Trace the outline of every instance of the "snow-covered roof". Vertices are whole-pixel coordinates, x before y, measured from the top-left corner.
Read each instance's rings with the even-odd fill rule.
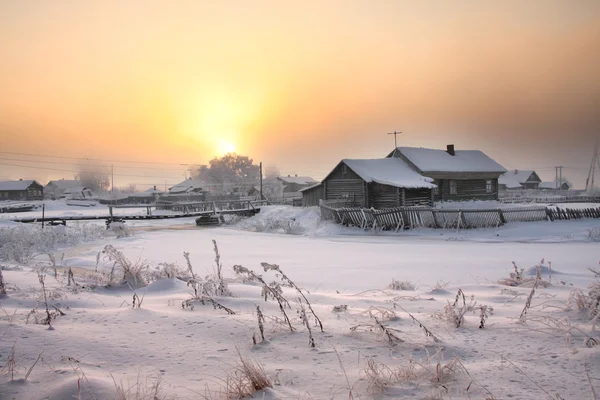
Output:
[[[19,180],[17,181],[1,181],[0,184],[0,190],[5,191],[20,191],[25,190],[34,183],[38,183],[34,180]]]
[[[437,186],[432,183],[432,179],[421,175],[399,158],[383,158],[381,159],[344,159],[343,162],[366,182],[373,182],[396,187],[409,188],[434,188]]]
[[[427,172],[493,172],[502,173],[507,170],[480,150],[455,150],[455,156],[451,155],[445,150],[435,149],[404,147],[398,147],[397,150],[416,166],[420,171]]]
[[[60,179],[58,180],[52,180],[48,182],[47,186],[52,184],[53,185],[60,189],[65,189],[74,187],[81,186],[81,182],[78,180],[70,180]]]
[[[504,174],[499,177],[498,182],[499,184],[504,185],[505,185],[507,189],[515,189],[522,188],[523,186],[515,177],[511,175],[507,176],[507,174]]]
[[[522,184],[524,184],[528,182],[539,182],[535,180],[531,181],[529,179],[534,172],[533,170],[521,170],[517,169],[515,170],[511,170],[506,172],[503,176],[505,176],[508,178],[513,178],[518,182]]]
[[[158,194],[162,194],[163,193],[162,191],[155,188],[150,188],[144,191],[144,193]]]
[[[312,185],[316,183],[317,181],[310,177],[302,176],[279,176],[278,179],[288,184],[292,183],[304,185]]]
[[[554,180],[555,181],[549,181],[541,182],[538,187],[540,189],[555,189],[560,187],[561,185],[558,185],[558,181]],[[565,184],[570,187],[570,186],[567,181],[562,181],[562,183],[563,185]]]
[[[180,183],[169,188],[169,192],[174,194],[177,193],[184,193],[191,192],[195,190],[201,190],[205,185],[205,183],[198,180],[188,179]]]
[[[83,186],[79,186],[75,187],[70,187],[66,189],[65,188],[64,194],[70,194],[75,193],[82,192],[85,190],[89,190],[87,187]]]
[[[312,185],[301,189],[300,188],[299,192],[303,192],[317,187],[323,184],[320,182],[317,183]]]

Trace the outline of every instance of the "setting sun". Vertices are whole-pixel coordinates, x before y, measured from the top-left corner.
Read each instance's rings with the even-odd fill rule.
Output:
[[[229,153],[233,153],[236,151],[235,146],[232,142],[227,140],[221,139],[220,138],[217,142],[217,151],[218,155],[223,155]]]

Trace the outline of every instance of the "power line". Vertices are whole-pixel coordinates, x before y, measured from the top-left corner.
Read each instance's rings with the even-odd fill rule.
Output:
[[[69,165],[74,165],[74,162],[47,161],[37,160],[28,160],[0,157],[0,160],[7,161],[27,162],[32,163],[52,164]],[[166,171],[182,171],[182,169],[166,168],[147,167],[139,166],[141,167],[135,166],[126,166],[114,165],[118,168],[141,169],[146,169]],[[85,167],[109,167],[109,165],[103,164],[84,164]]]
[[[56,171],[77,173],[82,171],[54,168],[27,165],[23,165],[4,163],[0,162],[0,165],[4,165],[9,166],[25,168],[32,168],[36,169]],[[173,177],[163,177],[143,175],[125,174],[114,174],[117,176],[130,177],[134,177],[158,179],[173,179]],[[97,175],[106,175],[106,173],[100,172],[86,171],[86,173]]]
[[[173,165],[188,166],[197,165],[197,163],[179,163],[159,162],[141,161],[119,160],[110,160],[93,158],[79,157],[73,157],[61,156],[49,155],[26,153],[10,152],[6,152],[0,151],[0,154],[18,155],[25,156],[43,157],[64,159],[81,160],[97,161],[112,162],[131,163],[146,164],[158,164]]]

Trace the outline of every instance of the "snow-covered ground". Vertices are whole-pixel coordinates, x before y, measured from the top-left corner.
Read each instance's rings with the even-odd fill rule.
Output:
[[[151,386],[160,380],[159,398],[198,399],[223,399],[227,382],[236,382],[240,355],[261,364],[273,387],[255,394],[255,398],[275,399],[378,398],[555,398],[574,399],[593,398],[592,386],[599,393],[600,365],[600,335],[586,313],[568,301],[573,289],[585,289],[596,281],[589,267],[597,268],[600,256],[599,238],[592,233],[600,229],[600,219],[512,224],[500,228],[464,231],[424,229],[397,233],[367,232],[319,221],[318,208],[265,207],[257,216],[222,227],[195,227],[193,220],[127,221],[130,235],[118,238],[112,233],[77,243],[58,243],[53,251],[59,278],[47,267],[45,282],[51,303],[66,313],[52,322],[53,328],[24,321],[43,295],[36,270],[50,264],[48,255],[40,254],[23,266],[11,261],[0,262],[9,294],[0,298],[0,399],[114,399],[117,385],[127,390],[126,399],[152,399]],[[141,308],[131,309],[133,290],[120,286],[90,289],[67,287],[66,269],[71,266],[76,283],[102,280],[93,270],[109,274],[114,263],[99,253],[106,245],[112,245],[129,259],[148,263],[152,272],[163,263],[176,263],[185,270],[187,251],[195,273],[202,277],[215,273],[213,238],[219,246],[224,277],[233,296],[218,296],[213,298],[236,313],[232,315],[208,305],[196,304],[194,310],[182,309],[182,302],[191,298],[192,288],[180,280],[164,278],[134,292],[143,300]],[[291,308],[287,312],[296,331],[291,334],[275,301],[262,299],[260,284],[245,282],[232,271],[239,264],[264,276],[267,283],[280,278],[261,269],[261,262],[276,263],[301,289],[323,324],[324,333],[308,318],[316,347],[309,347],[309,334],[297,311],[299,294],[291,287],[282,288]],[[551,285],[535,289],[525,323],[518,323],[532,286],[510,287],[497,283],[514,271],[512,260],[525,269],[525,279],[536,276],[534,266],[543,260],[544,281],[551,265]],[[450,318],[464,303],[451,307],[460,288],[466,296],[466,303],[477,302],[458,329]],[[392,280],[412,282],[414,290],[387,289]],[[263,343],[260,338],[255,306],[265,315]],[[480,330],[480,305],[494,308]],[[14,224],[5,224],[0,229],[16,229]],[[77,224],[65,229],[82,229]],[[391,336],[382,333],[380,323]]]

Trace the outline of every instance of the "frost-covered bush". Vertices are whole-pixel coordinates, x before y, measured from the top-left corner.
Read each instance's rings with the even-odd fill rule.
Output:
[[[393,278],[391,283],[387,285],[386,289],[393,290],[398,290],[413,291],[417,288],[416,287],[413,282],[407,281],[398,281],[394,279]]]
[[[596,227],[587,230],[588,236],[589,239],[593,241],[600,241],[600,228]]]
[[[241,222],[239,226],[245,229],[260,232],[281,232],[287,234],[298,234],[303,233],[299,222],[294,219],[286,219],[266,218],[264,219],[249,219]]]
[[[87,224],[68,226],[46,227],[43,229],[37,225],[31,225],[24,224],[12,227],[0,227],[0,260],[7,261],[15,261],[21,264],[27,264],[31,259],[37,255],[49,252],[64,246],[73,246],[80,243],[99,239],[106,236],[107,232],[103,227],[95,225]]]

